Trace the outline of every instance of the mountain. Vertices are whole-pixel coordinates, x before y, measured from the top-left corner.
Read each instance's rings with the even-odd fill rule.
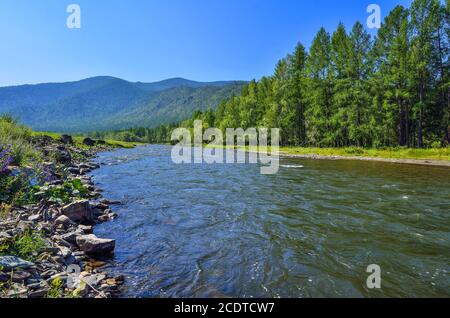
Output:
[[[196,110],[205,110],[209,108],[215,108],[222,99],[239,94],[245,82],[232,81],[214,82],[198,82],[180,78],[175,78],[153,83],[129,82],[118,78],[102,76],[90,78],[74,82],[27,85],[0,88],[0,113],[7,113],[16,117],[21,121],[36,130],[45,131],[68,132],[85,132],[97,130],[106,130],[127,128],[137,126],[153,127],[186,119]]]

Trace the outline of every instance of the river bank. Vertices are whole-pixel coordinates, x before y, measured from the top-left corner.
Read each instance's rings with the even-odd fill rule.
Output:
[[[2,158],[2,171],[0,176],[2,185],[0,219],[0,297],[13,298],[107,298],[120,296],[119,287],[125,279],[122,275],[112,276],[101,268],[111,259],[115,249],[115,240],[97,237],[93,232],[96,225],[117,218],[117,214],[112,211],[112,207],[121,203],[102,198],[102,190],[96,186],[88,174],[100,166],[91,162],[98,151],[107,151],[119,146],[104,141],[87,138],[77,142],[70,136],[51,136],[44,134],[35,134],[30,139],[30,146],[40,157],[40,161],[34,161],[32,166],[15,165]],[[8,148],[3,146],[4,158],[12,157],[7,154]]]
[[[293,158],[323,160],[345,160],[368,161],[402,164],[414,165],[435,166],[450,167],[450,148],[426,149],[402,148],[376,149],[369,149],[352,147],[348,148],[319,148],[297,147],[280,147],[279,152],[280,156]],[[245,146],[247,147],[231,147],[238,150],[250,152],[257,152],[258,150],[254,147]],[[263,147],[260,151],[270,152],[270,147],[267,148]],[[206,145],[206,147],[213,148],[217,148],[217,146]],[[229,149],[231,148],[223,145],[222,149]]]
[[[283,147],[279,149],[282,156],[307,159],[330,160],[348,160],[373,161],[391,163],[419,165],[440,166],[450,167],[450,148],[426,149],[402,148],[379,149],[351,148],[311,148],[289,147]]]

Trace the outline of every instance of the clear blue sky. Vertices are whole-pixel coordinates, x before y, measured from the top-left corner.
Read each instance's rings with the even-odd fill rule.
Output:
[[[183,77],[200,81],[227,80],[246,80],[272,74],[276,62],[292,50],[299,41],[309,46],[316,32],[323,26],[332,32],[341,20],[349,29],[355,21],[359,20],[365,24],[367,16],[366,9],[369,4],[374,3],[381,5],[383,17],[398,3],[409,7],[411,0],[32,0],[0,0],[0,86],[30,83],[70,81],[100,75],[110,75],[133,81],[149,82],[174,77]],[[82,29],[72,31],[66,27],[66,7],[72,3],[80,4],[82,12]]]

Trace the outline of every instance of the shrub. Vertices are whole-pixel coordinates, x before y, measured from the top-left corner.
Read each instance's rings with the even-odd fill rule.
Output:
[[[436,149],[438,149],[442,148],[442,143],[440,141],[436,141],[431,144],[431,148]]]
[[[7,172],[8,167],[14,160],[12,154],[12,145],[0,145],[0,174],[3,174]]]
[[[41,233],[36,231],[29,230],[22,234],[16,236],[10,243],[0,246],[0,255],[4,254],[13,255],[29,261],[34,261],[38,254],[42,252],[46,248],[46,243]]]
[[[27,163],[28,161],[39,158],[39,154],[30,142],[32,133],[31,129],[17,123],[11,116],[5,115],[0,116],[0,144],[2,151],[7,151],[8,156],[12,159],[10,163],[18,165]]]

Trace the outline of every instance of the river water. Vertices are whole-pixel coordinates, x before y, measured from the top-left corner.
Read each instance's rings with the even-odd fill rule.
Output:
[[[96,184],[104,190],[104,197],[122,201],[122,205],[112,207],[120,216],[117,220],[97,226],[96,235],[117,239],[115,259],[109,270],[127,276],[123,292],[125,297],[397,297],[450,297],[450,169],[359,161],[328,161],[282,158],[278,175],[261,175],[259,165],[176,165],[171,162],[169,146],[145,146],[132,149],[124,149],[100,154],[97,160],[103,166],[92,174]],[[366,282],[369,275],[366,271],[370,263],[381,266],[381,289],[368,289]]]

